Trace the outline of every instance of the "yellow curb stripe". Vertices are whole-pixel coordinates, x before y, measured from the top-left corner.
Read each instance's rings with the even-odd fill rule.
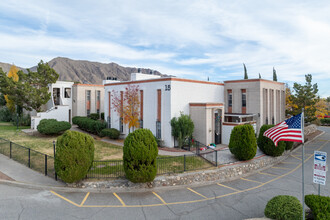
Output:
[[[75,206],[79,207],[81,206],[76,203],[70,200],[65,197],[64,197],[57,193],[53,191],[49,191],[52,193],[62,199],[70,203]]]
[[[123,207],[126,207],[126,205],[120,197],[115,193],[112,194],[119,200]]]
[[[260,174],[264,175],[275,176],[275,177],[279,175],[277,175],[268,173],[261,172],[257,172]]]
[[[264,183],[254,180],[247,179],[243,178],[239,178],[246,181],[253,182],[260,184],[262,184]]]
[[[280,163],[289,164],[298,164],[298,162],[287,162],[283,161]]]
[[[206,199],[207,197],[197,192],[190,188],[187,188],[187,189],[196,194]]]
[[[219,183],[217,183],[217,185],[230,189],[235,191],[240,192],[240,190],[227,186]]]
[[[87,199],[90,193],[91,192],[88,192],[81,203],[80,206],[84,206],[83,205]]]
[[[167,204],[157,193],[153,192],[153,193],[162,203],[166,205]]]
[[[274,167],[270,167],[272,168],[279,169],[290,170],[290,168],[280,167],[272,166]]]
[[[293,155],[291,155],[292,157],[301,161],[301,158],[299,158]]]

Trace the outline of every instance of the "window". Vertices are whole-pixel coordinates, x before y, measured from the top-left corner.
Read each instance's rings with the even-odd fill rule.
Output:
[[[246,93],[244,92],[242,92],[242,107],[246,107]]]
[[[96,111],[98,115],[100,112],[100,91],[96,91]]]
[[[86,109],[87,111],[86,112],[88,117],[90,114],[90,109],[91,95],[91,90],[87,90],[86,93]]]
[[[65,98],[71,98],[71,88],[65,88]]]
[[[231,107],[232,107],[232,93],[228,93],[228,106]]]

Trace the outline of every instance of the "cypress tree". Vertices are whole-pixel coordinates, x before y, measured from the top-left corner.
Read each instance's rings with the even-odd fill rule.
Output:
[[[244,70],[244,79],[248,79],[247,70],[245,64],[243,62]]]
[[[275,68],[273,66],[273,81],[277,81],[277,76]]]

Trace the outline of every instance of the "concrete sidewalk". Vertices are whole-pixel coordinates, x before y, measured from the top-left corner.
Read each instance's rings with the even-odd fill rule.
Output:
[[[62,186],[66,186],[66,184],[61,181],[57,181],[50,177],[46,176],[27,167],[11,159],[4,155],[0,154],[0,172],[4,174],[16,182],[23,183],[31,185],[39,185],[57,187]]]

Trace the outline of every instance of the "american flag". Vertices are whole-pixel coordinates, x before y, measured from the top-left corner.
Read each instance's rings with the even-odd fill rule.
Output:
[[[288,119],[265,131],[263,135],[269,138],[274,142],[275,146],[277,146],[278,142],[281,141],[285,141],[298,142],[302,143],[303,141],[303,137],[302,118],[303,116],[301,112],[300,114],[299,114]]]

